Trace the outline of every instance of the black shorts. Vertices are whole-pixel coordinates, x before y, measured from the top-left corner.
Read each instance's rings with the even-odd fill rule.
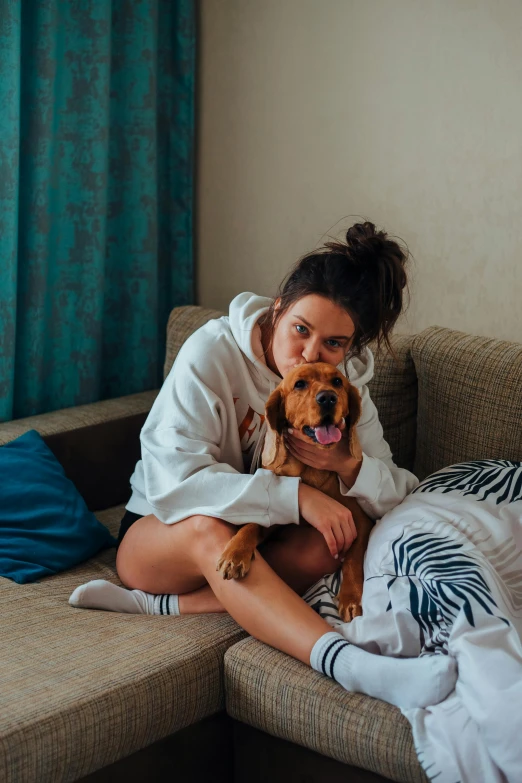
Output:
[[[134,522],[141,518],[144,515],[137,514],[133,512],[126,510],[126,511],[120,523],[120,527],[117,544],[117,548],[118,548],[125,534]]]

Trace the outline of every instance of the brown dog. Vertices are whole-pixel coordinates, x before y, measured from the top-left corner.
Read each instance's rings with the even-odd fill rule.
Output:
[[[358,459],[362,456],[355,426],[361,414],[361,399],[358,391],[333,365],[317,362],[292,369],[270,396],[266,405],[267,432],[262,455],[262,466],[278,475],[301,477],[302,481],[318,489],[341,503],[351,511],[358,535],[346,555],[342,567],[343,577],[338,599],[340,616],[347,622],[362,614],[361,602],[363,587],[363,560],[373,522],[362,510],[354,498],[344,497],[340,494],[338,477],[335,472],[315,469],[304,464],[287,451],[282,434],[285,427],[299,429],[321,448],[328,448],[340,438],[339,424],[345,419],[351,454]],[[248,572],[256,547],[271,531],[252,522],[242,526],[226,547],[216,569],[227,579],[244,577]]]

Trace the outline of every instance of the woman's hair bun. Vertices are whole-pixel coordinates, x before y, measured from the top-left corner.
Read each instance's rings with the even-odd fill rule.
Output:
[[[346,243],[350,246],[357,246],[362,241],[378,236],[382,238],[383,232],[377,232],[375,225],[371,222],[367,221],[363,223],[356,223],[349,228],[346,234]]]
[[[373,256],[377,254],[382,254],[387,239],[387,235],[385,231],[378,231],[372,222],[367,221],[363,223],[356,223],[349,228],[346,234],[346,245],[353,257],[360,259],[363,257],[367,263],[371,261]]]

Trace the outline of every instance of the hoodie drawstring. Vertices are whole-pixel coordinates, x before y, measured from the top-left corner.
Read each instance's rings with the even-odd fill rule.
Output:
[[[254,474],[261,465],[261,456],[267,429],[266,417],[265,417],[260,428],[259,436],[254,451],[250,468],[250,474]],[[270,381],[270,394],[276,388],[276,384]]]
[[[250,468],[250,474],[254,474],[259,467],[261,467],[261,456],[265,438],[267,426],[266,423],[266,419],[264,419],[260,429],[260,432],[258,440],[256,444]]]

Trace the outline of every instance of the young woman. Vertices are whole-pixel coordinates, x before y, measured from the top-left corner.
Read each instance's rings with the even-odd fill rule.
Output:
[[[345,242],[332,242],[300,259],[273,300],[245,292],[233,299],[228,316],[209,321],[185,341],[141,431],[142,455],[131,478],[132,494],[121,524],[116,564],[118,575],[128,590],[101,579],[76,588],[69,601],[73,606],[150,614],[185,614],[227,611],[253,636],[337,680],[347,690],[364,692],[403,707],[432,705],[443,699],[455,685],[455,663],[444,655],[402,660],[376,656],[352,646],[299,597],[322,576],[334,572],[356,536],[352,515],[346,507],[296,478],[279,476],[258,466],[266,399],[290,369],[299,364],[320,361],[340,367],[362,394],[362,413],[357,430],[363,453],[361,461],[351,457],[344,437],[329,450],[318,450],[303,433],[287,431],[287,448],[307,465],[338,472],[341,493],[357,498],[362,508],[375,520],[399,503],[418,483],[415,475],[395,465],[366,385],[373,376],[373,356],[366,344],[373,340],[386,343],[403,307],[407,258],[400,246],[368,222],[350,227]],[[248,575],[242,580],[224,580],[215,565],[237,526],[249,522],[277,528],[253,561]]]

